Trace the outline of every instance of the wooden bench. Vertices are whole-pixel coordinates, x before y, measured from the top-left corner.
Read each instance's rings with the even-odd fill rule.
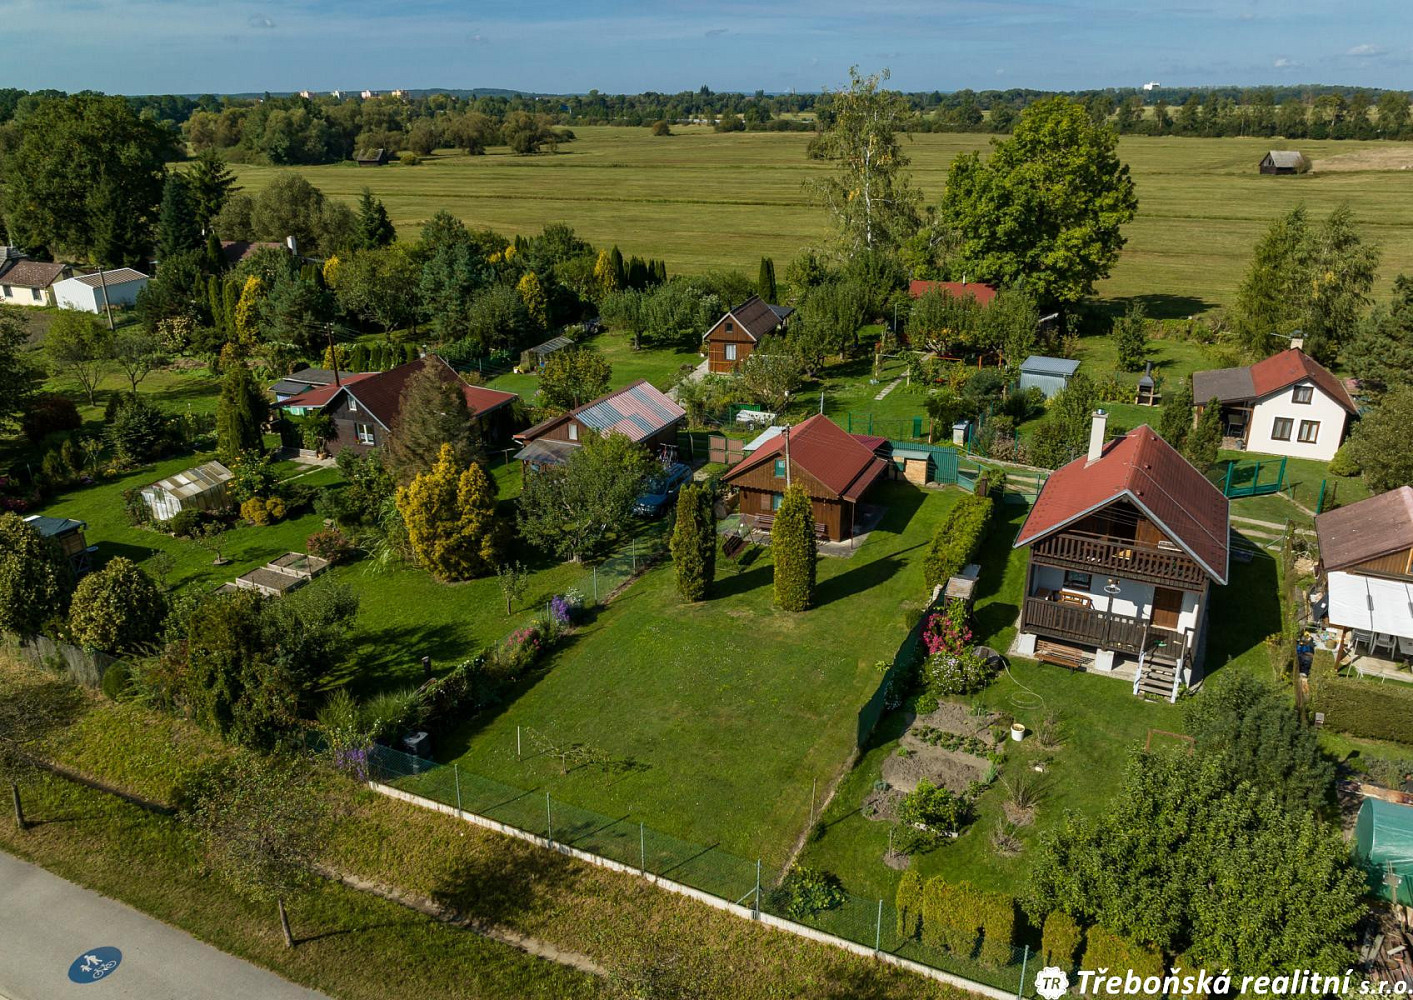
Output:
[[[724,557],[730,560],[734,560],[746,548],[747,544],[746,539],[739,535],[729,535],[724,540],[722,546],[722,552]]]
[[[1076,671],[1083,670],[1085,666],[1086,654],[1076,648],[1044,640],[1039,640],[1036,645],[1035,656],[1038,662],[1052,664]]]

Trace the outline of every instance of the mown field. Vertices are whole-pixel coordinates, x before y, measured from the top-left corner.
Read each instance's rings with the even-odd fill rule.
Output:
[[[518,157],[501,148],[476,158],[449,150],[414,167],[359,168],[351,163],[298,169],[330,196],[352,200],[365,185],[384,200],[402,234],[409,235],[437,210],[445,207],[469,223],[511,233],[532,233],[548,222],[566,221],[595,244],[619,244],[625,253],[664,257],[673,272],[732,266],[754,275],[760,255],[772,255],[780,266],[800,249],[827,236],[827,218],[809,199],[804,183],[830,167],[805,158],[806,133],[715,133],[705,128],[680,128],[670,137],[654,137],[645,129],[586,127],[554,156]],[[1143,296],[1156,315],[1183,316],[1230,302],[1253,244],[1269,219],[1301,202],[1319,215],[1345,200],[1351,203],[1368,237],[1384,248],[1380,289],[1401,271],[1413,270],[1413,199],[1407,197],[1409,178],[1399,167],[1409,156],[1369,156],[1374,151],[1413,153],[1413,143],[1302,141],[1297,146],[1316,162],[1317,172],[1301,177],[1260,176],[1255,164],[1275,140],[1124,137],[1119,150],[1137,182],[1141,214],[1127,229],[1129,244],[1113,275],[1100,289],[1105,297]],[[922,134],[907,143],[916,182],[931,205],[941,196],[948,166],[957,153],[988,147],[988,135]],[[276,168],[236,165],[239,182],[252,193],[267,185]]]

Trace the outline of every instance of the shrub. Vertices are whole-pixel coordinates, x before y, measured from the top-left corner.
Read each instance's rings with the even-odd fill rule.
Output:
[[[817,551],[815,547],[813,507],[808,493],[797,483],[786,490],[772,527],[771,547],[774,567],[774,603],[785,611],[806,611],[812,600],[816,578]]]
[[[105,426],[105,436],[114,450],[119,461],[128,464],[148,461],[158,456],[166,444],[172,419],[170,415],[150,402],[145,396],[135,393],[126,393],[116,397],[118,402]]]
[[[1086,946],[1082,963],[1083,968],[1090,969],[1130,970],[1141,979],[1153,976],[1163,977],[1165,970],[1162,956],[1154,951],[1128,941],[1100,926],[1089,927],[1086,937]]]
[[[148,524],[152,521],[151,509],[143,498],[141,490],[137,488],[130,488],[122,492],[121,497],[125,516],[131,526],[138,527]]]
[[[191,538],[200,530],[202,521],[200,512],[193,509],[182,509],[165,523],[166,530],[176,537],[183,538]]]
[[[503,640],[497,650],[497,661],[511,675],[517,674],[533,665],[538,658],[542,645],[542,640],[539,627],[532,625],[514,631]]]
[[[352,540],[337,527],[312,533],[306,540],[306,550],[309,554],[326,560],[335,565],[346,561],[352,554],[354,547]]]
[[[1408,743],[1413,741],[1413,690],[1394,685],[1372,685],[1360,680],[1329,676],[1316,680],[1312,701],[1315,711],[1324,713],[1326,726],[1358,737]]]
[[[287,506],[285,501],[282,497],[274,496],[266,499],[265,503],[266,511],[271,522],[282,520],[286,516],[287,510]]]
[[[165,603],[162,593],[148,574],[126,557],[114,557],[101,570],[88,574],[79,581],[72,599],[69,620],[70,629],[76,641],[85,648],[116,653],[129,651],[156,638],[163,615]]]
[[[980,957],[983,962],[997,966],[1007,965],[1012,955],[1012,943],[1016,929],[1016,906],[1014,898],[1005,894],[978,890],[975,895],[982,927],[982,944]]]
[[[790,868],[778,889],[772,893],[772,902],[790,918],[796,920],[805,920],[827,910],[837,908],[846,900],[846,893],[839,878],[830,872],[794,864]]]
[[[1072,916],[1060,910],[1053,910],[1045,917],[1042,934],[1042,950],[1045,963],[1065,969],[1072,969],[1082,941],[1082,929]]]
[[[981,931],[981,923],[977,890],[966,881],[951,885],[938,876],[926,882],[923,893],[922,942],[962,956],[971,956]]]
[[[75,404],[68,398],[62,395],[51,393],[36,395],[26,408],[21,420],[21,427],[26,438],[33,444],[37,444],[51,433],[72,431],[82,427],[82,421]]]
[[[1359,475],[1362,471],[1360,464],[1349,442],[1341,445],[1330,462],[1327,470],[1330,475],[1342,477],[1351,477]]]
[[[252,497],[242,502],[239,509],[241,517],[252,524],[258,526],[265,526],[271,523],[271,516],[265,500],[258,497]]]
[[[971,818],[971,804],[965,797],[957,795],[948,789],[936,786],[926,779],[922,779],[914,791],[904,796],[897,806],[898,822],[917,830],[930,838],[933,846],[943,835],[957,833]]]
[[[414,151],[409,150],[405,150],[398,153],[398,159],[401,166],[414,166],[419,165],[422,161],[421,156]]]
[[[946,582],[952,576],[960,572],[975,556],[984,538],[992,512],[992,502],[989,496],[968,495],[949,511],[935,531],[924,562],[925,583],[929,590]]]
[[[903,874],[898,887],[895,904],[897,913],[897,931],[899,936],[905,940],[919,937],[921,933],[924,884],[922,876],[916,870],[909,870]]]
[[[132,673],[130,665],[124,660],[120,660],[111,664],[102,675],[101,684],[102,693],[111,701],[118,701],[125,695],[131,685]]]

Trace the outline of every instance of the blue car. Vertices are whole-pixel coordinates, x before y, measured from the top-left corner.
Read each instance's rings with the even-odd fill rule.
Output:
[[[656,517],[664,513],[669,505],[674,503],[682,484],[691,477],[691,469],[684,463],[675,463],[664,471],[658,474],[650,481],[647,492],[635,501],[634,510],[639,516]]]

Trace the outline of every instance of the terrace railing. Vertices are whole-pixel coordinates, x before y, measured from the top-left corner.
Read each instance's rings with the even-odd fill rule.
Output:
[[[1195,561],[1181,552],[1128,540],[1076,532],[1062,532],[1037,541],[1031,548],[1032,559],[1038,563],[1087,572],[1098,571],[1109,572],[1127,579],[1158,585],[1175,585],[1200,590],[1205,580],[1204,572]]]
[[[1039,597],[1027,597],[1024,604],[1022,628],[1064,640],[1079,642],[1101,648],[1136,654],[1144,649],[1147,628],[1144,622],[1134,617],[1090,609],[1079,605],[1047,600]]]

